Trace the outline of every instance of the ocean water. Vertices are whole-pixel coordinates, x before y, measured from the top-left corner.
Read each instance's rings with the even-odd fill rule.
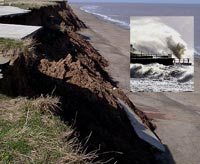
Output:
[[[135,92],[158,92],[169,91],[173,92],[186,91],[194,91],[194,56],[200,58],[200,52],[200,5],[186,4],[146,4],[120,3],[85,3],[80,5],[80,9],[88,13],[94,14],[98,18],[110,22],[128,30],[131,28],[131,43],[137,48],[141,50],[147,50],[147,52],[158,53],[162,53],[163,49],[167,53],[171,53],[169,46],[170,47],[179,43],[183,44],[186,51],[185,50],[184,58],[189,58],[192,63],[192,66],[185,66],[179,65],[169,66],[165,66],[161,64],[155,63],[147,65],[137,64],[130,64],[131,80],[130,79],[131,86],[131,90]],[[130,16],[134,16],[131,20],[136,21],[132,29],[131,27]],[[157,33],[158,38],[150,37],[156,33]],[[141,37],[144,32],[147,37],[145,38]],[[141,16],[146,17],[147,19],[141,19]],[[148,18],[152,16],[152,20]],[[148,32],[152,32],[152,34]]]
[[[131,84],[131,90],[134,92],[181,92],[179,91],[185,92],[189,92],[194,91],[194,82],[193,77],[194,71],[194,67],[192,64],[191,66],[179,65],[166,66],[161,64],[156,63],[152,63],[152,64],[145,65],[139,64],[131,64],[130,66],[131,78],[130,82]]]
[[[100,19],[113,23],[123,28],[128,29],[130,28],[130,16],[193,16],[194,18],[194,39],[195,57],[200,57],[200,5],[198,4],[147,4],[121,3],[79,3],[81,9],[87,12],[95,15]],[[168,23],[176,29],[176,25],[168,21]],[[187,34],[186,36],[183,36],[183,38],[187,38]],[[180,27],[179,29],[176,30],[180,30]]]

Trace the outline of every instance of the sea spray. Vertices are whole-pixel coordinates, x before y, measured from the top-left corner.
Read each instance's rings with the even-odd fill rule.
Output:
[[[162,54],[173,54],[173,56],[177,58],[186,57],[191,58],[192,60],[194,51],[190,48],[188,46],[186,42],[182,39],[181,34],[177,31],[171,27],[161,22],[161,18],[157,17],[144,17],[140,18],[136,17],[132,17],[131,20],[131,32],[131,43],[135,49],[142,51],[145,53]]]
[[[185,45],[181,43],[176,43],[173,39],[171,35],[169,38],[166,38],[167,42],[167,46],[175,56],[179,59],[181,59],[184,54],[185,50],[186,50],[186,46]]]

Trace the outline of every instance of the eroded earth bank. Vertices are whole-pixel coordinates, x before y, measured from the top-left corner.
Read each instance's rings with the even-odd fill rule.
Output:
[[[139,138],[131,125],[129,120],[124,111],[119,104],[118,99],[123,100],[142,120],[144,124],[154,131],[155,127],[145,115],[137,109],[122,91],[117,87],[115,83],[105,70],[109,63],[91,46],[86,37],[76,33],[83,28],[87,28],[86,24],[79,19],[74,13],[69,5],[63,1],[54,6],[41,7],[40,9],[34,9],[29,13],[18,16],[8,17],[1,17],[0,22],[4,23],[44,26],[44,27],[31,37],[31,46],[26,49],[16,48],[11,50],[3,49],[4,53],[11,56],[10,62],[3,66],[3,70],[4,78],[0,80],[0,92],[13,97],[21,96],[25,96],[30,98],[37,97],[41,95],[54,95],[60,97],[61,103],[60,108],[54,114],[59,115],[66,123],[74,126],[76,130],[73,135],[77,137],[85,149],[89,152],[96,151],[99,157],[96,159],[109,163],[133,164],[136,163],[144,164],[157,163],[155,156],[156,150],[147,143]]]

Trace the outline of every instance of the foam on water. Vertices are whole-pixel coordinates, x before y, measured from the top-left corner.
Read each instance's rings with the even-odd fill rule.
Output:
[[[108,21],[123,27],[127,29],[131,28],[130,27],[130,26],[127,22],[123,21],[120,20],[116,18],[118,15],[108,15],[110,16],[102,14],[99,12],[98,12],[101,8],[100,6],[92,5],[86,5],[81,7],[80,8],[80,9],[88,13],[90,13],[97,16],[102,19],[106,21]],[[113,18],[114,16],[115,18]]]
[[[182,91],[192,91],[194,90],[194,86],[193,77],[194,67],[192,66],[177,65],[169,66],[165,66],[161,64],[155,63],[146,65],[138,64],[131,64],[130,68],[131,70],[131,90],[135,92],[141,92],[139,91],[150,92],[154,92],[171,91],[175,92]]]
[[[194,68],[193,66],[175,65],[169,66],[165,66],[161,64],[156,63],[152,63],[152,64],[145,65],[141,64],[132,64],[130,65],[131,73],[131,77],[134,78],[144,78],[155,79],[159,79],[159,81],[166,80],[175,79],[180,82],[184,82],[188,81],[193,80],[193,76]]]
[[[131,79],[131,90],[134,92],[190,92],[194,91],[194,83],[193,81],[189,81],[185,83],[180,83],[176,81],[169,80],[159,81],[154,79],[142,78],[133,78],[135,79]]]
[[[131,90],[135,92],[142,92],[140,91],[147,92],[160,92],[167,91],[165,92],[171,91],[175,92],[182,91],[193,91],[194,89],[194,83],[193,79],[194,71],[194,67],[192,66],[177,65],[169,66],[165,66],[161,64],[155,63],[146,65],[138,64],[131,64],[130,68],[131,70]]]

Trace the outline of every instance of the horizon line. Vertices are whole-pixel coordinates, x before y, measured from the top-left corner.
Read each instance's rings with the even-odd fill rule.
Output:
[[[74,2],[67,1],[70,3],[116,3],[120,4],[121,3],[136,4],[167,4],[172,5],[170,4],[175,5],[173,4],[181,5],[200,5],[200,3],[186,3],[188,2],[184,3],[171,3],[163,2],[165,3],[159,2],[153,2],[149,3],[143,2],[107,2],[109,1],[101,2],[103,1],[99,2],[84,2],[82,1],[78,2],[80,1]]]

